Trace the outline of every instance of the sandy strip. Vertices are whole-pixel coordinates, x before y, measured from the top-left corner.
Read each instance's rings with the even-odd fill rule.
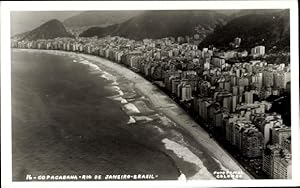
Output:
[[[193,164],[194,164],[200,168],[200,170],[193,176],[187,179],[192,180],[208,180],[215,179],[215,178],[207,169],[203,164],[201,160],[193,153],[186,147],[183,146],[169,139],[164,139],[161,141],[165,144],[166,148],[172,150],[176,155],[184,160]]]

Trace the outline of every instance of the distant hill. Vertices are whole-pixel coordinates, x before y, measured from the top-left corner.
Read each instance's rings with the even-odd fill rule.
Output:
[[[76,28],[90,26],[105,26],[122,23],[123,22],[129,20],[129,19],[142,13],[144,11],[86,11],[71,17],[67,19],[63,22],[66,27]]]
[[[219,26],[208,36],[199,44],[199,48],[206,47],[209,45],[213,45],[217,47],[228,47],[228,44],[233,41],[235,37],[239,37],[242,39],[241,48],[249,50],[253,47],[257,45],[265,45],[267,51],[276,51],[280,50],[287,51],[289,50],[290,40],[290,29],[289,10],[284,10],[279,12],[277,11],[271,12],[264,14],[262,13],[245,15],[233,19],[223,26]]]
[[[13,37],[12,35],[12,39],[16,40],[20,40],[24,39],[26,35],[30,33],[30,31],[29,31],[22,33],[14,35]]]
[[[83,11],[11,11],[11,36],[29,31],[52,19],[57,19],[61,21],[78,14],[82,12]]]
[[[51,39],[59,37],[74,37],[69,33],[67,32],[63,24],[59,20],[55,19],[53,19],[43,24],[35,29],[31,31],[20,34],[13,37],[14,39],[23,40],[28,40],[47,39]]]
[[[267,14],[278,13],[282,11],[282,9],[241,9],[243,10],[239,10],[234,12],[230,15],[232,18],[235,18],[247,15],[254,14]]]
[[[93,27],[87,30],[80,34],[80,36],[85,37],[90,37],[94,36],[103,37],[107,35],[117,36],[121,36],[129,38],[138,40],[146,38],[154,38],[152,39],[174,36],[172,37],[191,35],[198,33],[202,38],[206,37],[209,33],[213,31],[216,26],[217,25],[226,23],[228,16],[218,13],[214,11],[206,10],[178,10],[174,11],[170,10],[149,10],[151,11],[146,11],[141,14],[130,19],[120,24],[117,24],[106,27]]]

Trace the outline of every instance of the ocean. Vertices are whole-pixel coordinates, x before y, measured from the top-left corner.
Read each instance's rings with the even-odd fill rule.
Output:
[[[11,63],[12,75],[12,169],[14,181],[24,181],[26,176],[30,174],[34,176],[43,175],[92,175],[153,174],[156,180],[177,180],[182,173],[186,178],[197,179],[214,179],[212,172],[224,168],[219,162],[202,150],[192,138],[182,129],[163,114],[152,107],[151,101],[136,90],[133,83],[122,76],[110,71],[73,53],[67,54],[53,51],[23,50],[12,49]]]

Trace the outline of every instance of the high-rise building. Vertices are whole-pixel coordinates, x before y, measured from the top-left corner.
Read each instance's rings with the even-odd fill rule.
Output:
[[[284,86],[283,84],[284,88],[283,86],[284,89],[288,89],[288,83],[290,83],[291,79],[291,77],[290,72],[284,72]]]
[[[282,125],[273,126],[271,132],[272,130],[272,144],[278,144],[282,146],[283,146],[285,140],[291,136],[291,128],[283,125],[281,124]]]
[[[286,90],[285,91],[289,93],[291,92],[291,82],[289,82],[291,81],[287,82],[286,86]]]
[[[185,38],[181,36],[177,37],[177,42],[181,44],[181,43],[185,42]]]
[[[231,85],[229,81],[225,81],[227,82],[224,82],[224,87],[225,91],[229,91],[230,93],[231,89]]]
[[[263,84],[263,73],[262,72],[258,72],[260,73],[256,73],[253,77],[252,75],[252,81],[253,85],[254,85],[259,89],[261,89]]]
[[[249,158],[260,157],[262,156],[263,146],[263,136],[261,132],[253,125],[244,130],[242,134],[242,155]]]
[[[206,121],[208,120],[208,108],[211,104],[211,101],[209,100],[204,99],[200,99],[199,102],[199,116]]]
[[[220,103],[222,106],[223,107],[229,110],[231,109],[232,98],[232,94],[228,92],[216,92],[214,97],[216,101]]]
[[[278,71],[274,73],[274,86],[280,89],[286,89],[287,82],[290,81],[290,72]]]
[[[250,121],[251,120],[251,116],[252,112],[251,113],[251,108],[247,108],[246,112],[245,110],[244,116],[246,119],[246,120]]]
[[[236,76],[238,79],[241,75],[241,70],[239,68],[235,70]]]
[[[290,179],[291,177],[291,155],[286,151],[284,151],[288,154],[285,154],[285,156],[281,158],[276,158],[274,162],[274,173],[273,178],[276,179]]]
[[[242,77],[238,79],[238,85],[241,86],[248,86],[249,84],[249,79],[246,77]]]
[[[209,95],[209,89],[211,86],[210,82],[206,81],[202,81],[199,86],[199,91],[200,95],[205,97]]]
[[[257,46],[251,49],[251,54],[254,56],[263,56],[265,53],[265,46]]]
[[[182,91],[182,89],[185,83],[181,82],[181,83],[177,85],[177,90],[176,88],[175,95],[179,98],[183,97],[182,96],[183,89]]]
[[[221,105],[229,111],[231,111],[232,107],[232,97],[233,96],[229,95],[223,98],[223,105]]]
[[[232,142],[233,138],[233,133],[234,121],[235,123],[238,119],[238,115],[236,114],[230,114],[225,120],[225,137],[227,141],[232,144],[233,140]]]
[[[283,121],[280,115],[275,114],[273,115],[269,115],[265,116],[263,121],[260,123],[259,123],[258,127],[262,132],[264,135],[264,145],[266,148],[266,145],[272,143],[272,128],[275,126],[282,126]]]
[[[232,89],[232,94],[235,96],[239,95],[238,94],[238,88],[239,90],[238,86],[233,86]]]
[[[219,128],[223,126],[223,124],[224,114],[222,110],[219,110],[214,113],[213,124],[214,127]]]
[[[269,71],[267,70],[263,72],[263,83],[264,87],[272,87],[274,84],[274,76],[273,71]]]
[[[287,151],[291,152],[291,137],[287,137],[289,138],[285,139],[282,145],[284,149],[289,150]]]
[[[244,92],[245,88],[244,86],[239,86],[239,91],[238,92],[240,96],[242,96]]]
[[[192,98],[192,90],[191,85],[187,84],[188,85],[183,85],[182,88],[182,93],[181,100],[185,101],[193,99]]]
[[[198,34],[194,34],[194,38],[195,40],[199,40],[200,39],[200,35]]]
[[[252,91],[248,91],[246,92],[245,93],[245,103],[248,104],[253,104],[253,92]]]
[[[280,146],[278,145],[268,145],[266,149],[263,152],[263,162],[262,169],[268,176],[272,178],[274,173],[274,162],[276,158],[280,158]]]
[[[234,39],[234,43],[235,47],[239,47],[241,43],[241,38],[237,37]]]
[[[204,70],[209,70],[210,68],[210,63],[209,62],[205,62],[204,65]]]
[[[230,83],[232,86],[236,86],[237,84],[237,80],[235,75],[231,75],[230,78]]]
[[[269,175],[270,178],[279,179],[286,179],[291,178],[291,155],[288,150],[283,149],[280,145],[276,144],[277,145],[268,145],[266,149],[264,150],[263,155],[263,168],[262,168],[265,173]]]
[[[285,88],[286,85],[285,80],[284,72],[280,71],[276,71],[278,72],[274,72],[274,87],[279,88]]]
[[[174,79],[171,81],[172,85],[171,83],[171,88],[172,94],[176,94],[177,88],[177,87],[180,83],[180,79]]]
[[[237,96],[232,96],[232,107],[231,112],[235,112],[236,110],[236,109],[238,102]]]
[[[248,122],[238,121],[236,122],[234,122],[233,131],[233,142],[232,144],[238,148],[240,150],[242,150],[242,134],[244,129],[249,126],[249,123]]]

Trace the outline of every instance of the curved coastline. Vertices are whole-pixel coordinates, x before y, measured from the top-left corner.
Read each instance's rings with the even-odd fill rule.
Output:
[[[150,82],[139,75],[135,73],[129,69],[121,65],[101,57],[79,53],[78,55],[112,69],[118,73],[123,75],[125,78],[134,82],[136,88],[144,95],[149,98],[154,107],[159,110],[163,113],[169,118],[176,123],[186,130],[197,142],[203,148],[228,169],[232,171],[241,171],[245,173],[242,179],[251,179],[251,175],[236,161],[231,157],[229,153],[224,150],[219,144],[209,137],[209,134],[194,121],[178,104],[171,99],[158,88]]]
[[[165,115],[191,135],[192,138],[196,141],[200,148],[206,152],[219,162],[226,169],[233,171],[238,171],[244,173],[242,179],[252,179],[253,177],[232,157],[211,138],[209,137],[208,133],[197,124],[179,105],[165,94],[161,90],[138,74],[125,67],[121,65],[101,57],[86,54],[71,52],[56,50],[46,50],[50,51],[62,53],[68,55],[77,55],[96,64],[103,66],[108,69],[112,70],[118,74],[122,75],[125,79],[129,80],[133,83],[135,88],[146,97],[149,99],[154,108]],[[40,51],[42,50],[36,49],[29,49],[32,50]]]

